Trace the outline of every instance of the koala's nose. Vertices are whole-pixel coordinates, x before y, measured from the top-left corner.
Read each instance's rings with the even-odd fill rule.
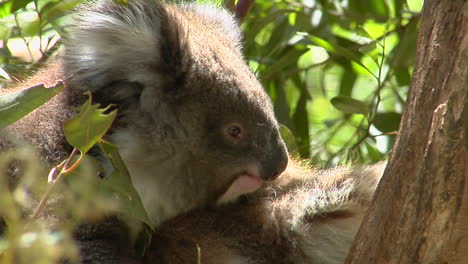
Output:
[[[262,175],[265,180],[273,180],[277,178],[286,168],[288,163],[288,154],[284,142],[280,139],[277,146],[273,148],[267,160],[263,162],[263,171]]]

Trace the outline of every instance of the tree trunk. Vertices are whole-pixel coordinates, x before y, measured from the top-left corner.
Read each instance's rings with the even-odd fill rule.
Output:
[[[398,137],[393,149],[393,153],[368,213],[355,239],[346,263],[423,263],[468,263],[468,143],[467,139],[468,125],[467,97],[468,93],[468,0],[426,0],[423,10],[418,43],[417,59],[407,103],[403,116]]]

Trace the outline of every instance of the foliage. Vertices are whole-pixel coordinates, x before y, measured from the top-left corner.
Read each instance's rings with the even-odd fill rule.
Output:
[[[0,2],[0,44],[0,76],[0,88],[2,87],[1,83],[9,83],[14,78],[21,76],[21,78],[32,72],[45,61],[57,49],[60,38],[58,33],[62,31],[67,19],[67,12],[83,0],[6,0]]]
[[[244,48],[246,59],[272,98],[277,117],[282,124],[281,132],[292,154],[320,165],[343,163],[370,163],[384,159],[390,150],[398,127],[412,73],[419,16],[422,0],[390,0],[384,1],[346,0],[257,0],[242,26],[245,33]],[[129,176],[114,146],[102,141],[102,136],[114,117],[108,119],[94,106],[87,104],[81,108],[81,121],[70,121],[66,126],[67,138],[76,149],[68,159],[53,169],[49,175],[52,185],[39,180],[46,171],[37,160],[37,153],[28,146],[0,153],[0,171],[5,172],[13,159],[28,163],[23,179],[12,192],[7,191],[5,179],[0,174],[0,215],[6,220],[8,231],[0,235],[0,263],[46,263],[50,263],[65,256],[73,261],[77,259],[77,250],[71,239],[70,230],[76,222],[91,215],[100,216],[103,211],[117,210],[118,204],[110,196],[120,198],[121,211],[147,223],[147,217],[132,186],[128,184]],[[7,0],[0,3],[0,89],[34,71],[55,54],[60,45],[60,34],[66,30],[67,12],[83,0]],[[27,93],[20,93],[24,98],[8,98],[9,107],[18,107],[21,111],[6,111],[0,106],[0,126],[7,125],[38,106],[60,89],[49,90],[39,98],[33,95],[44,87],[36,87]],[[74,209],[58,212],[72,219],[55,225],[54,232],[50,231],[48,224],[31,220],[54,205],[48,194],[58,187],[64,195],[60,202]],[[95,172],[103,169],[97,162],[85,154],[95,143],[102,149],[114,169],[108,182],[96,182]],[[31,194],[43,202],[36,205],[32,218],[25,217],[24,211],[31,212]],[[88,122],[98,121],[98,131],[81,127]],[[222,0],[211,0],[218,5]],[[81,151],[80,158],[74,157]],[[66,180],[58,180],[65,175]]]
[[[313,163],[328,164],[347,162],[369,163],[384,159],[391,148],[398,125],[408,88],[413,67],[418,20],[422,1],[399,0],[379,1],[353,0],[349,1],[333,0],[305,0],[301,1],[285,0],[257,0],[244,24],[245,34],[245,51],[250,64],[271,96],[274,103],[277,116],[281,123],[287,126],[295,136],[297,148],[289,150],[303,158],[311,158]]]

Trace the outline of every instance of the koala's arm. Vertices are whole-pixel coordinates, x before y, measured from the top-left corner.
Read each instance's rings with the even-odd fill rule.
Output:
[[[339,167],[327,170],[308,170],[296,165],[290,165],[287,170],[279,179],[259,193],[246,200],[214,210],[197,211],[178,217],[163,224],[153,237],[152,246],[146,256],[145,263],[160,261],[164,263],[194,263],[200,255],[202,263],[343,263],[385,167],[384,162],[372,166],[349,168]]]

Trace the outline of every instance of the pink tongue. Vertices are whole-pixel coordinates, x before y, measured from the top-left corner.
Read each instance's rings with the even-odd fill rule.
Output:
[[[247,174],[242,174],[234,181],[226,192],[218,199],[218,204],[220,204],[236,200],[240,195],[252,192],[260,188],[263,182],[262,178],[257,177]]]
[[[243,174],[231,185],[230,190],[231,188],[234,193],[237,193],[242,194],[252,192],[256,190],[261,186],[263,182],[261,178],[252,176],[252,175],[247,174]]]

